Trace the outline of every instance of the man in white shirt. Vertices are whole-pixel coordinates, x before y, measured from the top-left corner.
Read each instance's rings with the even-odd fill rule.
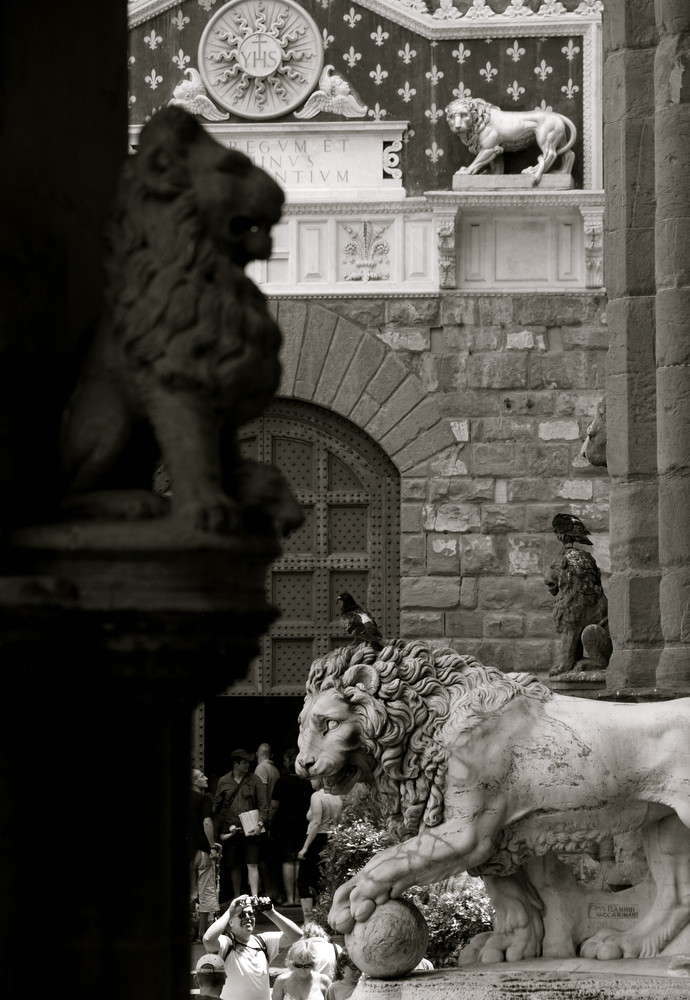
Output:
[[[265,909],[266,916],[277,926],[277,930],[253,934],[256,921],[250,897],[243,895],[233,900],[226,911],[208,929],[204,935],[203,942],[207,951],[220,956],[224,961],[227,978],[221,994],[221,1000],[270,1000],[269,965],[281,949],[287,947],[301,938],[302,932],[299,927],[272,907]]]

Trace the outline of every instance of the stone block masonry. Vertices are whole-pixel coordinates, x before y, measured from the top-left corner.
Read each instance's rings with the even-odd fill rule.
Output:
[[[551,615],[553,600],[542,579],[559,547],[550,525],[555,512],[576,513],[592,531],[607,587],[609,478],[606,469],[594,468],[578,457],[586,429],[604,396],[608,342],[605,298],[600,294],[473,294],[449,292],[436,296],[372,300],[338,299],[280,302],[278,312],[285,340],[283,394],[331,408],[363,429],[392,459],[401,475],[400,635],[405,639],[422,638],[451,646],[505,669],[532,670],[544,677],[556,660],[558,645]]]

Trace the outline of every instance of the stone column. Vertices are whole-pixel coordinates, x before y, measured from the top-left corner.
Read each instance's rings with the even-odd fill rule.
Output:
[[[661,569],[661,617],[664,645],[657,672],[657,687],[690,694],[690,7],[686,0],[664,0],[655,4],[659,37],[654,69],[656,105],[655,124],[656,194],[656,312],[659,550]]]
[[[607,376],[607,463],[612,482],[610,508],[612,574],[608,589],[610,626],[614,649],[607,673],[607,688],[611,692],[621,689],[653,689],[662,640],[659,619],[659,597],[654,332],[655,307],[654,238],[654,59],[657,39],[653,5],[644,0],[610,0],[604,10],[604,143],[606,196],[604,274],[609,300],[607,314],[610,336]]]

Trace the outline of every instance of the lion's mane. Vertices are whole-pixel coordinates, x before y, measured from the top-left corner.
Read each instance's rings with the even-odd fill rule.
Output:
[[[446,107],[445,112],[449,118],[459,110],[467,109],[470,113],[471,125],[464,133],[456,133],[464,144],[468,147],[473,154],[477,154],[479,150],[479,136],[490,119],[491,111],[497,107],[486,100],[479,98],[468,97],[455,99]]]
[[[348,702],[360,721],[362,747],[375,762],[373,775],[391,835],[397,841],[416,835],[421,825],[432,827],[444,821],[443,807],[450,739],[457,733],[473,727],[520,694],[544,702],[552,692],[529,673],[507,674],[448,648],[434,648],[420,640],[407,643],[400,639],[391,641],[380,652],[365,644],[337,648],[312,664],[307,683],[308,695],[333,688]]]

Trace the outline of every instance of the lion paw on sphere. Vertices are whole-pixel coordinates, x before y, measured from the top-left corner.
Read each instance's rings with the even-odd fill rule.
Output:
[[[106,312],[85,355],[75,390],[65,410],[62,432],[62,464],[67,510],[117,517],[117,491],[134,511],[136,490],[150,494],[154,473],[162,455],[172,483],[169,499],[141,505],[141,516],[169,513],[184,527],[203,532],[231,532],[243,527],[243,491],[249,479],[255,496],[256,478],[241,461],[237,429],[262,413],[277,391],[281,374],[279,358],[281,335],[261,292],[243,271],[248,262],[271,256],[271,229],[281,217],[284,195],[273,179],[244,156],[215,142],[193,116],[173,105],[158,112],[142,130],[139,148],[123,168],[108,237]]]

